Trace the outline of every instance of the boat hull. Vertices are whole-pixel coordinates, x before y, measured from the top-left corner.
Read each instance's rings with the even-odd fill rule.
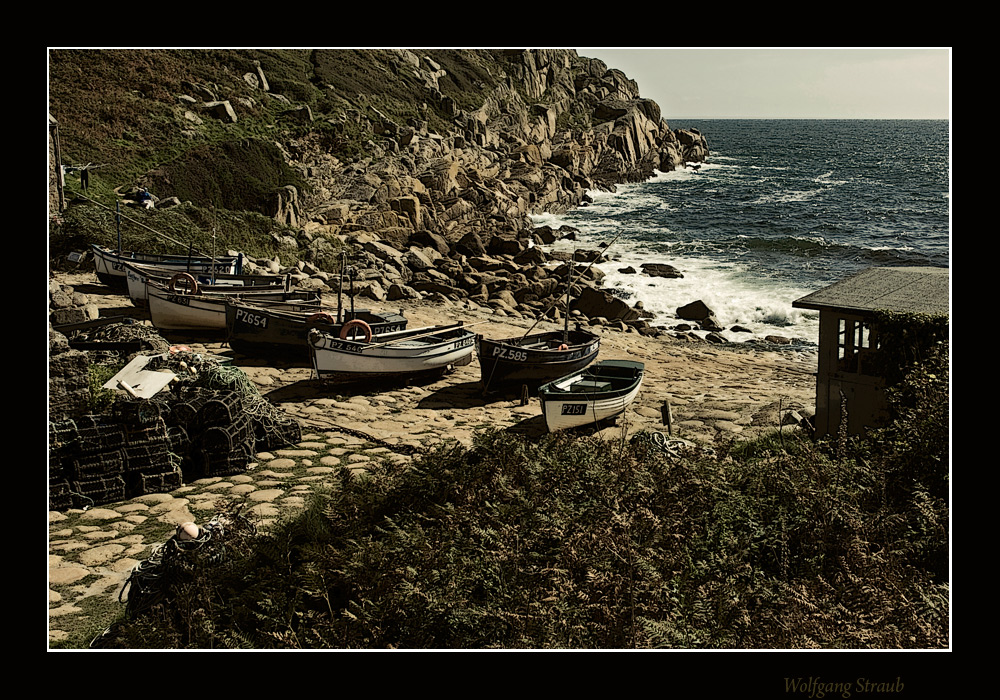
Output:
[[[151,324],[159,330],[224,333],[226,329],[226,310],[227,300],[239,297],[250,300],[256,299],[266,301],[307,303],[312,302],[318,307],[320,300],[319,292],[294,291],[286,292],[282,291],[199,294],[177,294],[151,284],[147,288],[148,308]]]
[[[622,414],[633,403],[641,389],[645,366],[640,362],[622,361],[605,361],[579,372],[573,373],[539,387],[539,397],[546,426],[550,433],[611,420]]]
[[[200,256],[143,254],[135,252],[119,252],[94,244],[91,247],[94,255],[95,271],[99,280],[104,284],[125,289],[127,285],[125,263],[133,263],[148,264],[175,270],[179,272],[189,272],[223,274],[239,274],[242,264],[242,256],[222,256],[211,258]]]
[[[428,327],[376,336],[370,343],[341,339],[313,328],[307,336],[314,371],[319,379],[334,382],[348,382],[372,378],[395,379],[445,371],[450,367],[471,363],[474,346],[474,334],[459,325],[452,326]]]
[[[289,280],[288,276],[266,275],[253,275],[215,274],[207,272],[190,272],[201,290],[208,291],[246,289],[253,291],[274,290],[289,291]],[[170,270],[170,268],[141,266],[125,262],[124,267],[128,293],[133,305],[139,308],[146,308],[148,304],[146,288],[150,280],[166,285],[174,275],[187,270]]]
[[[568,333],[564,350],[559,349],[564,340],[564,332],[556,331],[500,340],[493,340],[477,335],[476,346],[484,392],[500,390],[505,386],[524,384],[534,387],[582,369],[592,363],[599,353],[600,337],[588,331],[576,330]]]
[[[315,328],[339,337],[342,325],[309,319],[316,312],[326,312],[336,319],[336,311],[327,309],[282,310],[246,303],[235,302],[227,305],[226,312],[227,342],[234,351],[242,355],[310,362],[308,335],[310,329]],[[376,335],[405,330],[408,322],[402,315],[390,312],[376,313],[365,310],[343,313],[343,322],[355,319],[365,321]]]

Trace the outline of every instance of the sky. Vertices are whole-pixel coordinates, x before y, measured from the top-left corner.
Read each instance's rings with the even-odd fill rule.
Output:
[[[611,68],[618,68],[638,84],[640,96],[656,100],[665,119],[690,118],[885,119],[949,119],[951,110],[951,47],[918,48],[635,48],[576,48],[578,55],[601,59]]]

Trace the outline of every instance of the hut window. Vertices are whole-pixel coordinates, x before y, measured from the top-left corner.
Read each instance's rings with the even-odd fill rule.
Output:
[[[878,346],[876,335],[873,331],[871,324],[861,319],[840,318],[838,332],[838,369],[845,372],[856,373],[867,373],[866,369],[871,369],[871,358]]]

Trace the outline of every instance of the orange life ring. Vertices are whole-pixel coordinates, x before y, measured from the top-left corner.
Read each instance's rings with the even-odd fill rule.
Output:
[[[342,339],[347,339],[348,335],[355,329],[359,329],[363,331],[364,335],[364,342],[366,343],[370,342],[373,336],[371,328],[365,321],[358,319],[353,319],[344,324],[341,329],[339,336]]]
[[[175,274],[171,279],[168,286],[170,292],[177,293],[177,285],[178,281],[183,281],[187,283],[184,293],[195,294],[199,294],[199,289],[198,284],[194,277],[187,272]]]
[[[564,344],[559,345],[558,350],[561,351],[565,351],[569,349],[569,347],[567,344],[563,343]]]
[[[175,345],[169,347],[169,354],[176,354],[180,352],[191,352],[190,348],[185,345]]]
[[[332,325],[336,323],[335,317],[331,314],[327,312],[318,312],[311,315],[306,319],[308,323],[320,322]]]

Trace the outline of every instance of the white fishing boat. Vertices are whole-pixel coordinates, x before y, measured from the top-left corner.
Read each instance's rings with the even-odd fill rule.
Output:
[[[299,306],[288,304],[265,304],[249,299],[232,299],[226,306],[227,343],[234,351],[242,355],[266,358],[276,357],[296,361],[309,361],[308,330],[315,327],[338,336],[370,337],[374,333],[383,334],[407,329],[408,320],[399,313],[371,311],[367,309],[352,309],[342,313],[333,308],[322,308],[315,305]]]
[[[235,256],[220,256],[148,254],[131,251],[113,250],[93,243],[91,247],[94,256],[95,270],[98,278],[103,284],[124,288],[127,284],[125,264],[129,262],[159,266],[181,272],[225,274],[240,274],[242,266],[242,254]]]
[[[636,398],[641,388],[644,372],[644,363],[622,360],[605,360],[541,386],[538,392],[547,429],[553,432],[613,419],[622,414]]]
[[[191,294],[177,286],[172,287],[149,280],[147,284],[148,309],[152,325],[160,330],[179,331],[226,332],[226,308],[228,299],[243,299],[252,301],[277,302],[314,303],[318,306],[321,302],[321,294],[316,291],[285,291],[281,290],[253,291],[237,288],[232,291],[218,291]]]
[[[176,284],[182,284],[192,289],[206,292],[231,290],[241,288],[247,291],[281,290],[288,291],[290,287],[290,279],[288,275],[254,275],[220,274],[179,271],[164,267],[128,262],[123,262],[129,297],[135,307],[144,308],[148,305],[146,286],[149,280],[169,285],[177,279]],[[183,277],[190,274],[190,280]]]
[[[340,337],[314,328],[309,331],[308,342],[312,362],[317,378],[335,382],[347,382],[363,379],[379,378],[388,379],[408,377],[445,371],[449,368],[471,363],[476,336],[461,323],[450,325],[430,326],[381,334],[355,340]]]

